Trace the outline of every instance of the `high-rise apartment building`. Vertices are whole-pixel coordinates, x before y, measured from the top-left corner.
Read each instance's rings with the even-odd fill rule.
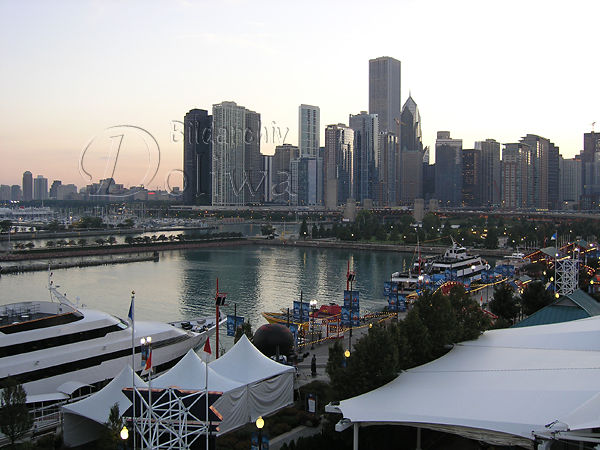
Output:
[[[449,131],[438,131],[435,150],[435,176],[436,196],[442,206],[446,207],[451,206],[459,206],[462,202],[462,183],[463,179],[462,168],[463,162],[462,139],[451,139]]]
[[[48,179],[42,176],[43,175],[38,175],[33,181],[33,200],[44,200],[48,199]]]
[[[271,182],[272,182],[271,192],[272,202],[279,204],[289,204],[293,200],[291,162],[299,157],[299,147],[289,144],[284,144],[276,147],[272,162]]]
[[[502,198],[501,154],[500,143],[491,138],[484,141],[479,141],[475,142],[474,148],[481,151],[481,171],[480,175],[481,191],[481,204],[485,206],[500,205]]]
[[[530,154],[530,160],[531,164],[528,171],[528,175],[530,179],[530,188],[527,199],[527,206],[543,209],[551,209],[555,208],[558,201],[558,191],[559,187],[558,170],[558,147],[553,144],[549,139],[541,137],[537,135],[528,134],[519,141],[528,146]]]
[[[369,60],[369,114],[378,114],[380,131],[384,131],[397,132],[399,126],[401,114],[401,62],[391,57],[381,57]]]
[[[354,182],[353,191],[355,200],[362,203],[367,199],[374,200],[378,185],[378,172],[380,159],[379,152],[379,133],[378,116],[364,111],[357,115],[350,115],[349,120],[350,127],[354,132],[354,173],[353,178]]]
[[[260,156],[260,115],[232,102],[228,101],[213,105],[212,175],[212,204],[222,206],[238,206],[259,201],[261,189],[255,180],[262,174],[256,174],[257,169],[262,173],[262,160]]]
[[[62,185],[62,184],[61,180],[54,180],[52,183],[52,184],[49,191],[49,198],[54,199],[58,198],[57,197],[57,193],[58,187]]]
[[[208,114],[208,111],[200,109],[192,109],[184,116],[184,155],[183,159],[184,163],[184,188],[183,199],[185,204],[189,204],[210,205],[212,200],[211,196],[212,184],[212,116]]]
[[[327,209],[335,209],[339,205],[344,203],[350,198],[354,198],[353,185],[354,172],[353,168],[354,154],[354,133],[352,129],[343,124],[327,125],[325,132],[325,156],[323,164],[324,166],[324,193],[325,205]]]
[[[0,201],[10,201],[11,199],[11,187],[8,185],[0,185]]]
[[[463,205],[472,207],[481,205],[482,189],[481,177],[482,171],[482,151],[478,149],[463,149],[463,174],[462,189]]]
[[[12,185],[11,188],[11,200],[14,201],[21,201],[22,199],[22,191],[20,186],[18,185]]]
[[[528,199],[530,196],[532,180],[530,160],[531,153],[528,145],[523,143],[509,143],[504,146],[502,154],[502,207],[508,209],[516,209],[528,206]]]
[[[581,159],[565,159],[559,157],[560,184],[559,195],[559,199],[562,209],[571,205],[575,205],[579,204],[582,194],[582,183],[583,163]]]
[[[596,171],[595,167],[598,163],[600,152],[600,133],[592,131],[588,133],[584,133],[584,141],[583,152],[581,153],[582,165],[582,206],[583,209],[591,209],[595,207],[599,204],[600,196],[600,178],[595,176]]]
[[[320,144],[320,110],[318,106],[316,106],[301,104],[299,108],[298,144],[301,156],[308,156],[317,157]]]
[[[32,174],[29,170],[23,173],[22,181],[23,199],[25,201],[31,201],[33,198],[33,179]]]

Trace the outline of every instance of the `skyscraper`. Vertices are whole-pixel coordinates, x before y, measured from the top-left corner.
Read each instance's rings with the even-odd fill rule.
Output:
[[[354,132],[354,156],[353,169],[354,173],[353,177],[354,181],[353,191],[355,200],[362,203],[368,198],[374,201],[378,183],[378,169],[380,159],[379,154],[379,135],[378,116],[374,114],[369,114],[363,110],[359,115],[350,115],[349,120],[350,127]]]
[[[272,163],[272,172],[271,177],[272,183],[271,192],[272,202],[279,204],[289,204],[293,198],[291,168],[291,161],[299,158],[299,147],[289,144],[284,144],[276,147]]]
[[[259,204],[264,202],[264,190],[263,186],[264,180],[263,160],[260,151],[260,137],[261,121],[260,114],[252,111],[246,110],[246,130],[244,142],[245,148],[245,153],[244,168],[247,182],[246,187],[246,203]]]
[[[300,151],[300,155],[307,156],[318,157],[318,150],[320,146],[320,110],[318,106],[316,106],[301,104],[299,107],[298,143]]]
[[[183,197],[185,204],[211,205],[212,173],[212,159],[211,155],[212,145],[212,118],[206,110],[198,109],[192,109],[185,115],[184,122],[184,173],[185,183]]]
[[[32,174],[29,170],[23,173],[22,181],[23,199],[25,201],[31,201],[33,198],[33,179]]]
[[[559,195],[559,199],[562,209],[570,205],[575,205],[579,203],[582,193],[582,159],[565,159],[559,157],[560,184]]]
[[[410,95],[403,107],[401,115],[400,150],[400,180],[399,199],[400,203],[407,205],[413,205],[415,198],[423,198],[423,162],[425,158],[422,141],[421,120],[420,114],[416,103]]]
[[[257,159],[256,154],[260,155],[260,140],[258,132],[260,128],[260,115],[232,102],[228,101],[213,105],[212,190],[212,204],[223,206],[237,206],[255,202],[260,192],[260,185],[252,184],[256,168],[262,172],[262,160]],[[247,162],[251,167],[246,167]]]
[[[325,174],[324,181],[324,191],[325,205],[327,209],[335,209],[340,204],[344,203],[350,198],[354,198],[352,190],[353,182],[353,152],[354,131],[343,124],[327,125],[325,132],[325,151],[324,170]]]
[[[600,197],[600,179],[596,179],[595,174],[596,172],[595,167],[598,163],[598,155],[600,155],[600,133],[592,131],[588,133],[584,133],[584,144],[583,151],[581,155],[582,161],[582,191],[583,195],[582,202],[582,208],[589,209],[598,204]]]
[[[391,132],[380,132],[378,139],[379,155],[379,166],[378,171],[379,181],[375,198],[380,206],[397,206],[397,187],[399,183],[397,169],[397,162],[400,158],[398,149],[399,149],[398,139],[395,133]]]
[[[369,61],[369,114],[378,114],[380,131],[387,131],[396,132],[401,115],[401,62],[391,57],[380,57]]]
[[[44,200],[48,199],[48,179],[42,176],[43,175],[38,175],[33,182],[33,200]]]
[[[501,162],[501,158],[500,143],[491,138],[484,141],[479,141],[475,142],[475,149],[481,150],[481,171],[480,175],[481,191],[481,204],[486,206],[499,205],[502,200]]]
[[[531,183],[529,187],[527,206],[544,209],[555,208],[558,200],[558,153],[558,148],[548,139],[532,134],[528,134],[519,141],[527,145],[530,153],[530,166],[528,170],[528,175]]]
[[[506,143],[502,155],[502,207],[508,209],[515,209],[528,206],[528,199],[530,190],[530,185],[533,181],[530,177],[529,170],[531,169],[530,164],[530,159],[531,153],[527,144],[521,143]]]
[[[22,191],[20,186],[18,185],[12,185],[11,188],[11,200],[14,201],[18,201],[22,200]]]
[[[477,149],[465,149],[463,152],[463,184],[462,193],[464,206],[481,206],[481,201],[482,184],[481,181],[481,150]]]
[[[462,202],[462,183],[463,177],[462,170],[463,158],[462,145],[462,139],[451,139],[449,131],[438,131],[435,150],[435,175],[436,197],[440,202],[440,206],[459,206]]]

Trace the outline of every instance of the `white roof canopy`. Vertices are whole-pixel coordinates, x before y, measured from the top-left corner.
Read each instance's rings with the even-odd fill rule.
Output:
[[[488,331],[477,340],[458,344],[446,355],[430,363],[405,371],[388,384],[365,394],[340,402],[338,409],[348,421],[364,425],[382,423],[411,425],[454,433],[496,444],[531,446],[534,435],[546,433],[552,429],[551,422],[572,430],[600,427],[600,316],[576,321],[556,324]]]

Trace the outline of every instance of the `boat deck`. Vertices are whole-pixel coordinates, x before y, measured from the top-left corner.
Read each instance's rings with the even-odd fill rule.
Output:
[[[40,312],[39,305],[35,304],[28,304],[26,305],[11,305],[0,308],[0,327],[6,325],[42,319],[56,314],[53,314]]]

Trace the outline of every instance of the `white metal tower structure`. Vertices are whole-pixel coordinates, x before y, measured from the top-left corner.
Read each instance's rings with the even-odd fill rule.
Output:
[[[555,256],[555,280],[556,294],[561,295],[567,295],[572,293],[578,289],[579,269],[579,253],[578,249],[574,248],[572,257],[568,257],[568,256],[561,258],[558,252]]]
[[[219,421],[210,421],[211,412],[220,419],[220,414],[211,406],[207,407],[210,411],[207,419],[205,391],[191,390],[180,390],[175,388],[159,389],[152,389],[152,397],[150,397],[150,390],[145,388],[135,388],[133,394],[136,398],[137,410],[132,412],[135,421],[134,428],[139,434],[141,438],[141,448],[148,449],[188,449],[199,438],[207,435],[211,426],[215,427]],[[132,397],[132,390],[128,388],[123,391],[128,397]]]

